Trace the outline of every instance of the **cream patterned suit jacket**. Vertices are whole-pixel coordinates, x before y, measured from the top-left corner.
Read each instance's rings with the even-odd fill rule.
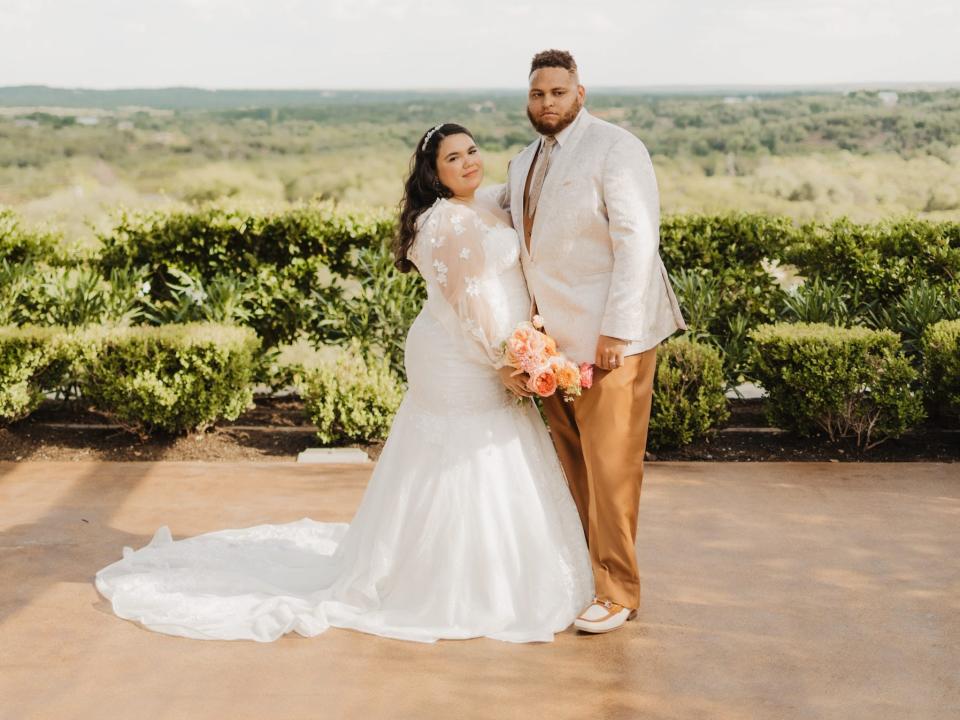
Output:
[[[593,363],[600,334],[629,341],[628,354],[649,349],[686,325],[659,252],[659,195],[651,160],[643,143],[628,131],[593,116],[583,108],[552,162],[541,192],[532,231],[529,253],[523,238],[523,196],[525,183],[540,140],[533,142],[510,161],[507,184],[499,194],[500,205],[509,211],[520,234],[522,263],[532,299],[544,321],[546,331],[556,339],[561,349],[574,361]]]

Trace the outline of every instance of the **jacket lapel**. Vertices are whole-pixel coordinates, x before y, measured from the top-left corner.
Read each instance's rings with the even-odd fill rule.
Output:
[[[524,203],[524,189],[527,177],[530,171],[532,161],[539,139],[529,145],[520,153],[510,167],[514,169],[515,175],[511,183],[511,195],[510,204],[513,223],[520,236],[522,252],[527,252],[523,234],[523,218],[525,210]]]
[[[576,125],[561,148],[555,163],[551,165],[543,185],[537,207],[537,211],[531,231],[531,247],[530,252],[531,258],[535,255],[538,242],[538,228],[542,227],[546,217],[550,217],[553,209],[554,192],[573,165],[576,146],[588,127],[593,121],[593,117],[584,109]]]

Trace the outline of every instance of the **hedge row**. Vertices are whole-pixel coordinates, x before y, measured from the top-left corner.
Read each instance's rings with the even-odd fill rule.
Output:
[[[196,324],[72,330],[62,328],[0,327],[0,423],[9,423],[29,415],[49,391],[74,382],[85,402],[140,435],[201,431],[221,419],[234,419],[252,402],[254,361],[260,343],[251,330],[230,325]],[[841,328],[820,324],[771,324],[754,329],[751,366],[769,393],[766,410],[772,424],[805,435],[823,433],[832,441],[853,437],[864,450],[905,432],[923,419],[925,392],[929,411],[960,418],[960,321],[942,321],[929,328],[923,339],[926,361],[922,375],[909,363],[894,332],[861,328]],[[386,359],[368,354],[356,343],[335,362],[298,364],[287,369],[296,380],[321,442],[327,444],[384,439],[402,398],[403,384]],[[664,343],[658,354],[649,444],[652,449],[682,446],[711,433],[728,416],[720,352],[710,345],[679,336]]]
[[[26,417],[39,405],[45,394],[62,388],[69,382],[75,382],[85,403],[141,436],[159,433],[178,433],[200,431],[221,419],[234,419],[252,403],[254,358],[260,343],[251,329],[203,323],[154,327],[100,328],[76,331],[64,328],[0,327],[0,425]]]
[[[154,323],[197,321],[237,322],[254,328],[268,349],[306,333],[316,344],[361,341],[386,354],[401,373],[403,337],[424,296],[418,277],[396,273],[390,261],[388,245],[396,225],[390,215],[344,212],[328,205],[302,205],[281,212],[250,213],[210,208],[187,212],[122,213],[114,227],[101,235],[101,251],[91,258],[73,258],[74,268],[49,269],[66,264],[56,237],[24,230],[9,211],[0,213],[0,299],[4,308],[19,308],[0,322],[80,325],[122,320]],[[960,223],[906,219],[861,225],[845,220],[797,225],[789,218],[751,214],[665,216],[662,222],[660,248],[694,336],[722,350],[727,386],[735,386],[749,371],[748,333],[757,326],[780,321],[817,322],[827,317],[836,324],[894,330],[904,336],[916,367],[923,329],[939,320],[960,318]],[[789,264],[808,282],[798,290],[786,293],[774,277],[775,267]],[[74,308],[67,319],[57,308]],[[24,263],[36,266],[17,272]]]

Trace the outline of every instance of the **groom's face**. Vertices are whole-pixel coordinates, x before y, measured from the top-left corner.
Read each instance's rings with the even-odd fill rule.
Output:
[[[535,130],[544,135],[554,135],[572,123],[582,107],[586,89],[579,85],[577,75],[559,67],[538,68],[530,77],[527,110],[528,117]]]

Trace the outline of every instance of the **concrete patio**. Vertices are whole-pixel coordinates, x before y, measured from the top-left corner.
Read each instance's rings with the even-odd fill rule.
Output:
[[[359,718],[557,718],[943,720],[960,718],[960,464],[768,464],[650,463],[642,494],[639,544],[644,600],[639,619],[614,634],[593,637],[564,632],[552,644],[520,645],[478,640],[419,645],[335,629],[313,639],[290,635],[274,643],[196,641],[160,635],[115,617],[92,585],[94,571],[120,557],[121,547],[145,545],[159,525],[168,524],[176,538],[216,529],[299,519],[350,520],[373,466],[303,466],[273,463],[33,463],[0,463],[0,718],[5,720],[89,718],[125,720]]]

